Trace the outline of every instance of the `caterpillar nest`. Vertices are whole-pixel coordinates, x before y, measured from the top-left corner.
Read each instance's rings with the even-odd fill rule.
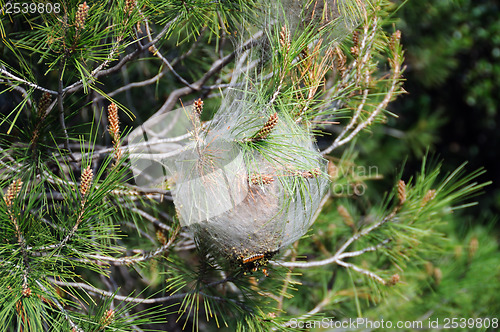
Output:
[[[295,59],[288,59],[291,47],[302,48],[306,59],[311,47],[329,54],[336,44],[357,26],[366,13],[363,0],[333,0],[307,1],[285,0],[279,2],[263,3],[257,25],[247,31],[243,28],[232,41],[242,46],[246,39],[254,38],[255,27],[263,32],[251,49],[244,48],[237,55],[229,89],[225,89],[222,104],[210,121],[202,123],[199,117],[203,110],[203,102],[198,100],[191,106],[153,117],[129,135],[129,144],[136,183],[141,186],[167,188],[171,190],[180,224],[191,230],[199,247],[207,249],[213,257],[222,257],[247,270],[254,270],[264,266],[275,254],[304,235],[313,222],[313,218],[328,190],[327,164],[317,150],[307,124],[299,121],[301,110],[294,107],[293,101],[280,102],[279,94],[284,83],[287,70],[279,71],[284,61],[290,70],[301,63],[299,54]],[[267,81],[270,72],[277,84],[271,88],[261,83]],[[311,99],[321,83],[317,82],[318,86],[310,89]],[[295,38],[302,42],[294,43]]]
[[[180,109],[151,119],[128,136],[136,183],[141,186],[170,188],[181,225],[189,228],[193,233],[198,244],[209,249],[213,256],[223,257],[249,270],[254,270],[262,266],[282,248],[294,242],[306,233],[313,221],[313,217],[327,191],[326,162],[319,154],[309,134],[284,113],[280,114],[257,110],[249,103],[237,99],[223,106],[209,123],[201,124],[195,109]]]

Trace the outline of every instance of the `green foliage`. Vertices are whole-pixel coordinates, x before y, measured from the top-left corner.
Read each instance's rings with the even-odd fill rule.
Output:
[[[450,235],[448,224],[488,183],[477,183],[482,171],[466,174],[464,165],[446,175],[442,165],[425,157],[416,175],[403,177],[402,170],[389,182],[376,181],[394,172],[403,148],[394,148],[392,157],[386,154],[382,141],[366,138],[396,121],[387,105],[402,93],[404,52],[399,31],[385,31],[393,22],[394,3],[385,0],[303,1],[284,0],[272,4],[262,1],[94,0],[83,3],[75,0],[61,2],[61,13],[5,13],[1,20],[0,77],[2,105],[0,152],[0,187],[4,189],[0,205],[0,331],[94,331],[209,330],[248,331],[295,330],[294,323],[333,318],[376,317],[377,312],[391,317],[388,305],[401,302],[400,293],[424,294],[434,301],[459,286],[474,292],[472,271],[481,271],[485,277],[499,274],[495,269],[485,270],[498,247],[476,245],[489,237],[480,228],[469,242],[468,254],[450,252],[464,243]],[[189,170],[196,176],[214,169],[219,135],[246,154],[245,183],[252,183],[249,170],[271,172],[254,183],[263,202],[249,207],[252,216],[263,212],[274,180],[284,186],[281,210],[313,198],[309,182],[329,182],[330,193],[296,209],[307,222],[317,220],[309,234],[289,247],[274,243],[276,251],[219,256],[212,248],[212,234],[193,235],[193,228],[182,228],[181,208],[175,195],[176,174],[166,176],[166,161],[160,158],[164,177],[143,173],[158,185],[138,185],[135,155],[139,146],[160,150],[173,164],[182,162],[178,148],[194,143],[193,159],[200,158],[202,166]],[[403,134],[417,154],[436,141],[433,135],[422,137],[419,132],[440,127],[440,112]],[[132,127],[141,127],[148,133],[164,114],[187,114],[187,120],[177,118],[148,142],[124,140]],[[461,309],[472,310],[472,295],[451,298],[438,314],[458,314]],[[472,311],[474,315],[493,315],[494,299],[484,295],[480,302],[492,306],[492,312]],[[404,306],[404,315],[412,316],[417,302]],[[443,76],[455,65],[438,62]],[[464,275],[453,285],[453,271],[459,271]],[[444,58],[464,46],[451,45]],[[213,193],[213,204],[222,200],[223,193]],[[381,164],[374,173],[362,167]],[[434,311],[431,302],[418,308]],[[314,140],[324,147],[315,152]],[[12,2],[0,1],[3,10]],[[276,222],[273,214],[265,224]],[[440,2],[434,9],[448,8]],[[181,105],[182,112],[169,112]]]
[[[497,317],[499,310],[497,297],[499,284],[492,281],[497,279],[499,274],[497,259],[499,249],[495,237],[490,233],[494,230],[492,226],[488,228],[476,227],[464,238],[453,232],[449,232],[443,250],[419,264],[412,277],[413,282],[403,279],[404,290],[400,289],[404,296],[389,298],[375,308],[371,308],[365,315],[373,319],[382,316],[386,319],[413,321],[420,318],[425,325],[429,319],[444,321],[445,318],[455,317],[474,318],[493,318]],[[476,326],[468,326],[472,328]]]
[[[500,138],[496,129],[498,121],[497,106],[499,101],[497,92],[500,86],[498,78],[500,49],[499,38],[500,26],[498,22],[499,9],[497,3],[486,1],[481,2],[464,0],[456,1],[444,0],[431,3],[412,1],[403,6],[398,15],[400,19],[398,26],[405,32],[403,41],[407,49],[407,75],[408,83],[405,88],[409,93],[396,107],[402,118],[398,126],[405,131],[416,132],[414,136],[422,138],[434,136],[431,149],[435,149],[452,164],[457,164],[464,160],[469,160],[474,168],[485,166],[489,171],[488,178],[493,179],[499,178],[496,163],[496,156],[492,153]],[[496,185],[489,189],[488,198],[482,200],[480,210],[494,209],[498,213],[498,203],[499,191]],[[436,121],[436,113],[444,121]]]

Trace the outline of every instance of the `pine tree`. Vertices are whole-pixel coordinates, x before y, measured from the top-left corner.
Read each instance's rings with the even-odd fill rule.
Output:
[[[442,177],[439,163],[426,157],[418,174],[404,182],[400,175],[381,201],[368,208],[347,196],[366,189],[365,182],[380,175],[358,169],[354,141],[367,139],[366,131],[393,116],[386,108],[402,92],[403,56],[400,31],[388,32],[395,8],[386,0],[256,1],[200,1],[196,0],[76,1],[61,2],[32,1],[33,6],[2,0],[0,80],[3,96],[1,154],[3,199],[0,203],[0,317],[1,331],[130,331],[228,328],[254,331],[287,330],[327,316],[339,321],[349,317],[342,312],[357,312],[394,294],[409,270],[444,243],[438,227],[453,210],[468,206],[456,204],[476,194],[484,185],[473,181],[482,171],[465,174],[462,167]]]

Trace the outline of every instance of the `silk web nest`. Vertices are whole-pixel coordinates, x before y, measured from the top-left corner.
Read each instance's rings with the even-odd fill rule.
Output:
[[[210,123],[201,124],[193,107],[177,110],[151,119],[129,136],[129,145],[135,146],[131,154],[133,160],[136,183],[142,186],[171,188],[177,213],[181,224],[192,230],[199,245],[209,249],[213,255],[225,257],[241,265],[252,258],[258,258],[261,263],[304,235],[313,221],[313,217],[328,189],[328,180],[326,174],[326,162],[318,152],[308,132],[299,126],[285,113],[271,112],[254,100],[236,99],[222,106]],[[144,144],[144,137],[149,144]]]
[[[129,142],[135,180],[139,186],[170,188],[181,225],[190,229],[200,247],[207,248],[214,257],[223,257],[248,269],[255,269],[263,265],[281,249],[296,241],[305,234],[313,222],[313,218],[328,190],[327,163],[318,152],[312,136],[306,127],[297,124],[292,118],[286,108],[268,104],[270,100],[251,87],[256,78],[243,70],[235,69],[236,84],[226,92],[221,106],[209,122],[203,123],[199,120],[203,102],[198,101],[191,106],[153,117],[129,135]],[[337,36],[330,36],[332,41],[354,27],[355,22],[343,18],[340,7],[312,7],[308,5],[296,7],[296,1],[284,1],[281,8],[270,9],[281,13],[293,31],[315,19],[311,14],[321,11],[341,28],[333,29]],[[345,5],[345,0],[338,2],[325,2]],[[296,20],[297,11],[304,18]]]

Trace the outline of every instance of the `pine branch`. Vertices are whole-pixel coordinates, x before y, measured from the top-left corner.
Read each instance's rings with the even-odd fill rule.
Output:
[[[359,267],[351,263],[348,263],[341,260],[336,260],[337,264],[353,270],[357,272],[367,276],[377,281],[382,285],[386,285],[386,281],[375,273]]]
[[[138,87],[145,87],[152,84],[158,83],[161,78],[168,72],[165,69],[153,77],[150,78],[142,81],[134,82],[124,85],[108,93],[107,92],[107,97],[113,97],[121,93],[132,89]],[[93,99],[94,104],[95,103],[103,99],[105,99],[105,97],[101,95],[98,95],[97,97]]]
[[[56,95],[60,94],[58,92],[53,90],[47,89],[36,84],[23,79],[16,76],[7,71],[4,66],[0,66],[0,73],[18,82],[23,83],[30,87],[43,92],[49,93],[52,95]]]
[[[70,325],[71,328],[76,332],[84,332],[71,318],[69,314],[61,304],[58,299],[57,300],[54,296],[50,296],[52,303],[54,303],[63,315],[66,320]],[[44,294],[49,294],[48,290],[47,289],[40,281],[36,280],[35,281],[40,288],[42,290],[46,293]]]
[[[54,279],[48,278],[47,280],[51,283],[55,285],[66,287],[73,287],[79,289],[85,290],[92,294],[102,296],[111,297],[116,300],[126,302],[138,303],[145,304],[153,304],[176,300],[184,298],[187,294],[180,293],[162,297],[154,298],[145,298],[126,296],[119,295],[115,293],[103,290],[87,284],[86,283],[74,282],[59,281]]]
[[[389,243],[393,240],[389,238],[382,241],[378,244],[374,246],[367,247],[361,250],[354,251],[350,252],[344,252],[339,255],[338,256],[338,260],[342,260],[345,258],[347,258],[359,256],[365,253],[370,252],[376,251],[381,248],[387,246],[385,245]]]
[[[301,268],[309,268],[327,265],[334,263],[341,264],[348,264],[341,261],[342,258],[347,257],[351,257],[351,255],[357,256],[356,252],[351,252],[345,253],[345,251],[351,244],[374,231],[393,219],[396,215],[396,209],[388,215],[383,219],[367,228],[364,229],[358,233],[355,234],[346,241],[344,243],[336,252],[332,257],[323,260],[310,262],[285,262],[275,263],[275,264],[284,266],[290,268],[296,267]],[[364,254],[364,252],[369,252],[374,247],[370,247],[362,250]],[[381,245],[377,247],[378,249],[384,245]],[[390,239],[387,239],[383,241],[390,241]]]
[[[364,108],[368,95],[368,89],[364,89],[363,94],[363,98],[349,123],[330,146],[326,149],[322,151],[323,156],[330,153],[336,148],[349,142],[363,130],[370,125],[374,120],[387,106],[397,93],[397,90],[399,86],[402,69],[401,65],[403,60],[399,44],[401,33],[397,31],[391,36],[390,49],[394,57],[388,60],[391,66],[392,74],[390,80],[391,84],[383,99],[370,114],[367,119],[355,126]],[[355,60],[353,67],[357,67],[357,77],[362,76],[358,73],[362,71],[361,67],[369,60],[376,30],[378,29],[378,20],[375,19],[371,33],[369,35],[367,30],[368,26],[365,26],[365,32],[361,44],[361,49],[364,55],[361,62],[357,66]],[[365,72],[365,85],[368,86],[370,81],[369,72]],[[345,137],[351,128],[354,128],[349,135]]]
[[[182,77],[177,72],[170,63],[162,54],[158,48],[156,47],[154,43],[150,46],[149,50],[153,55],[159,58],[179,81],[187,87],[193,90],[197,90],[190,84]],[[146,27],[146,32],[148,39],[151,42],[149,43],[153,42],[153,39],[150,32],[149,21],[139,9],[139,12],[143,19],[143,21]]]
[[[181,227],[177,226],[170,235],[169,239],[165,244],[158,248],[152,251],[148,252],[142,251],[141,255],[137,256],[138,255],[132,256],[119,257],[117,258],[108,256],[89,254],[91,255],[84,255],[90,258],[96,260],[96,262],[106,262],[115,266],[136,264],[142,262],[149,260],[165,253],[170,250],[174,242],[177,238],[180,228]]]
[[[65,122],[65,112],[63,102],[64,95],[63,88],[63,80],[64,72],[66,65],[66,60],[64,60],[59,71],[58,88],[59,88],[57,97],[57,101],[59,109],[59,121],[64,133],[65,140],[64,142],[65,148],[69,153],[70,158],[74,161],[75,160],[72,154],[72,151],[69,146],[69,137]]]
[[[208,81],[209,78],[216,74],[223,68],[233,61],[237,54],[238,54],[259,44],[259,39],[263,36],[263,32],[261,31],[255,34],[247,41],[237,50],[228,55],[221,59],[216,60],[211,66],[209,70],[198,80],[189,86],[177,89],[172,91],[169,96],[165,102],[155,114],[154,116],[165,113],[171,111],[177,102],[180,97],[196,91],[200,90],[204,84]]]
[[[82,199],[80,207],[80,212],[78,215],[74,225],[70,232],[67,235],[57,246],[57,248],[63,248],[66,244],[74,235],[78,229],[79,225],[83,221],[83,217],[86,211],[87,194],[90,187],[92,183],[93,177],[93,172],[89,165],[82,173],[80,191]]]
[[[23,281],[22,285],[23,289],[23,293],[27,293],[29,289],[28,280],[28,276],[30,268],[29,259],[28,255],[26,242],[21,230],[18,220],[18,215],[15,214],[13,207],[14,202],[20,193],[23,182],[19,178],[10,184],[4,197],[5,204],[7,205],[7,209],[10,220],[14,226],[18,244],[22,256],[23,268],[22,266],[23,274]]]

